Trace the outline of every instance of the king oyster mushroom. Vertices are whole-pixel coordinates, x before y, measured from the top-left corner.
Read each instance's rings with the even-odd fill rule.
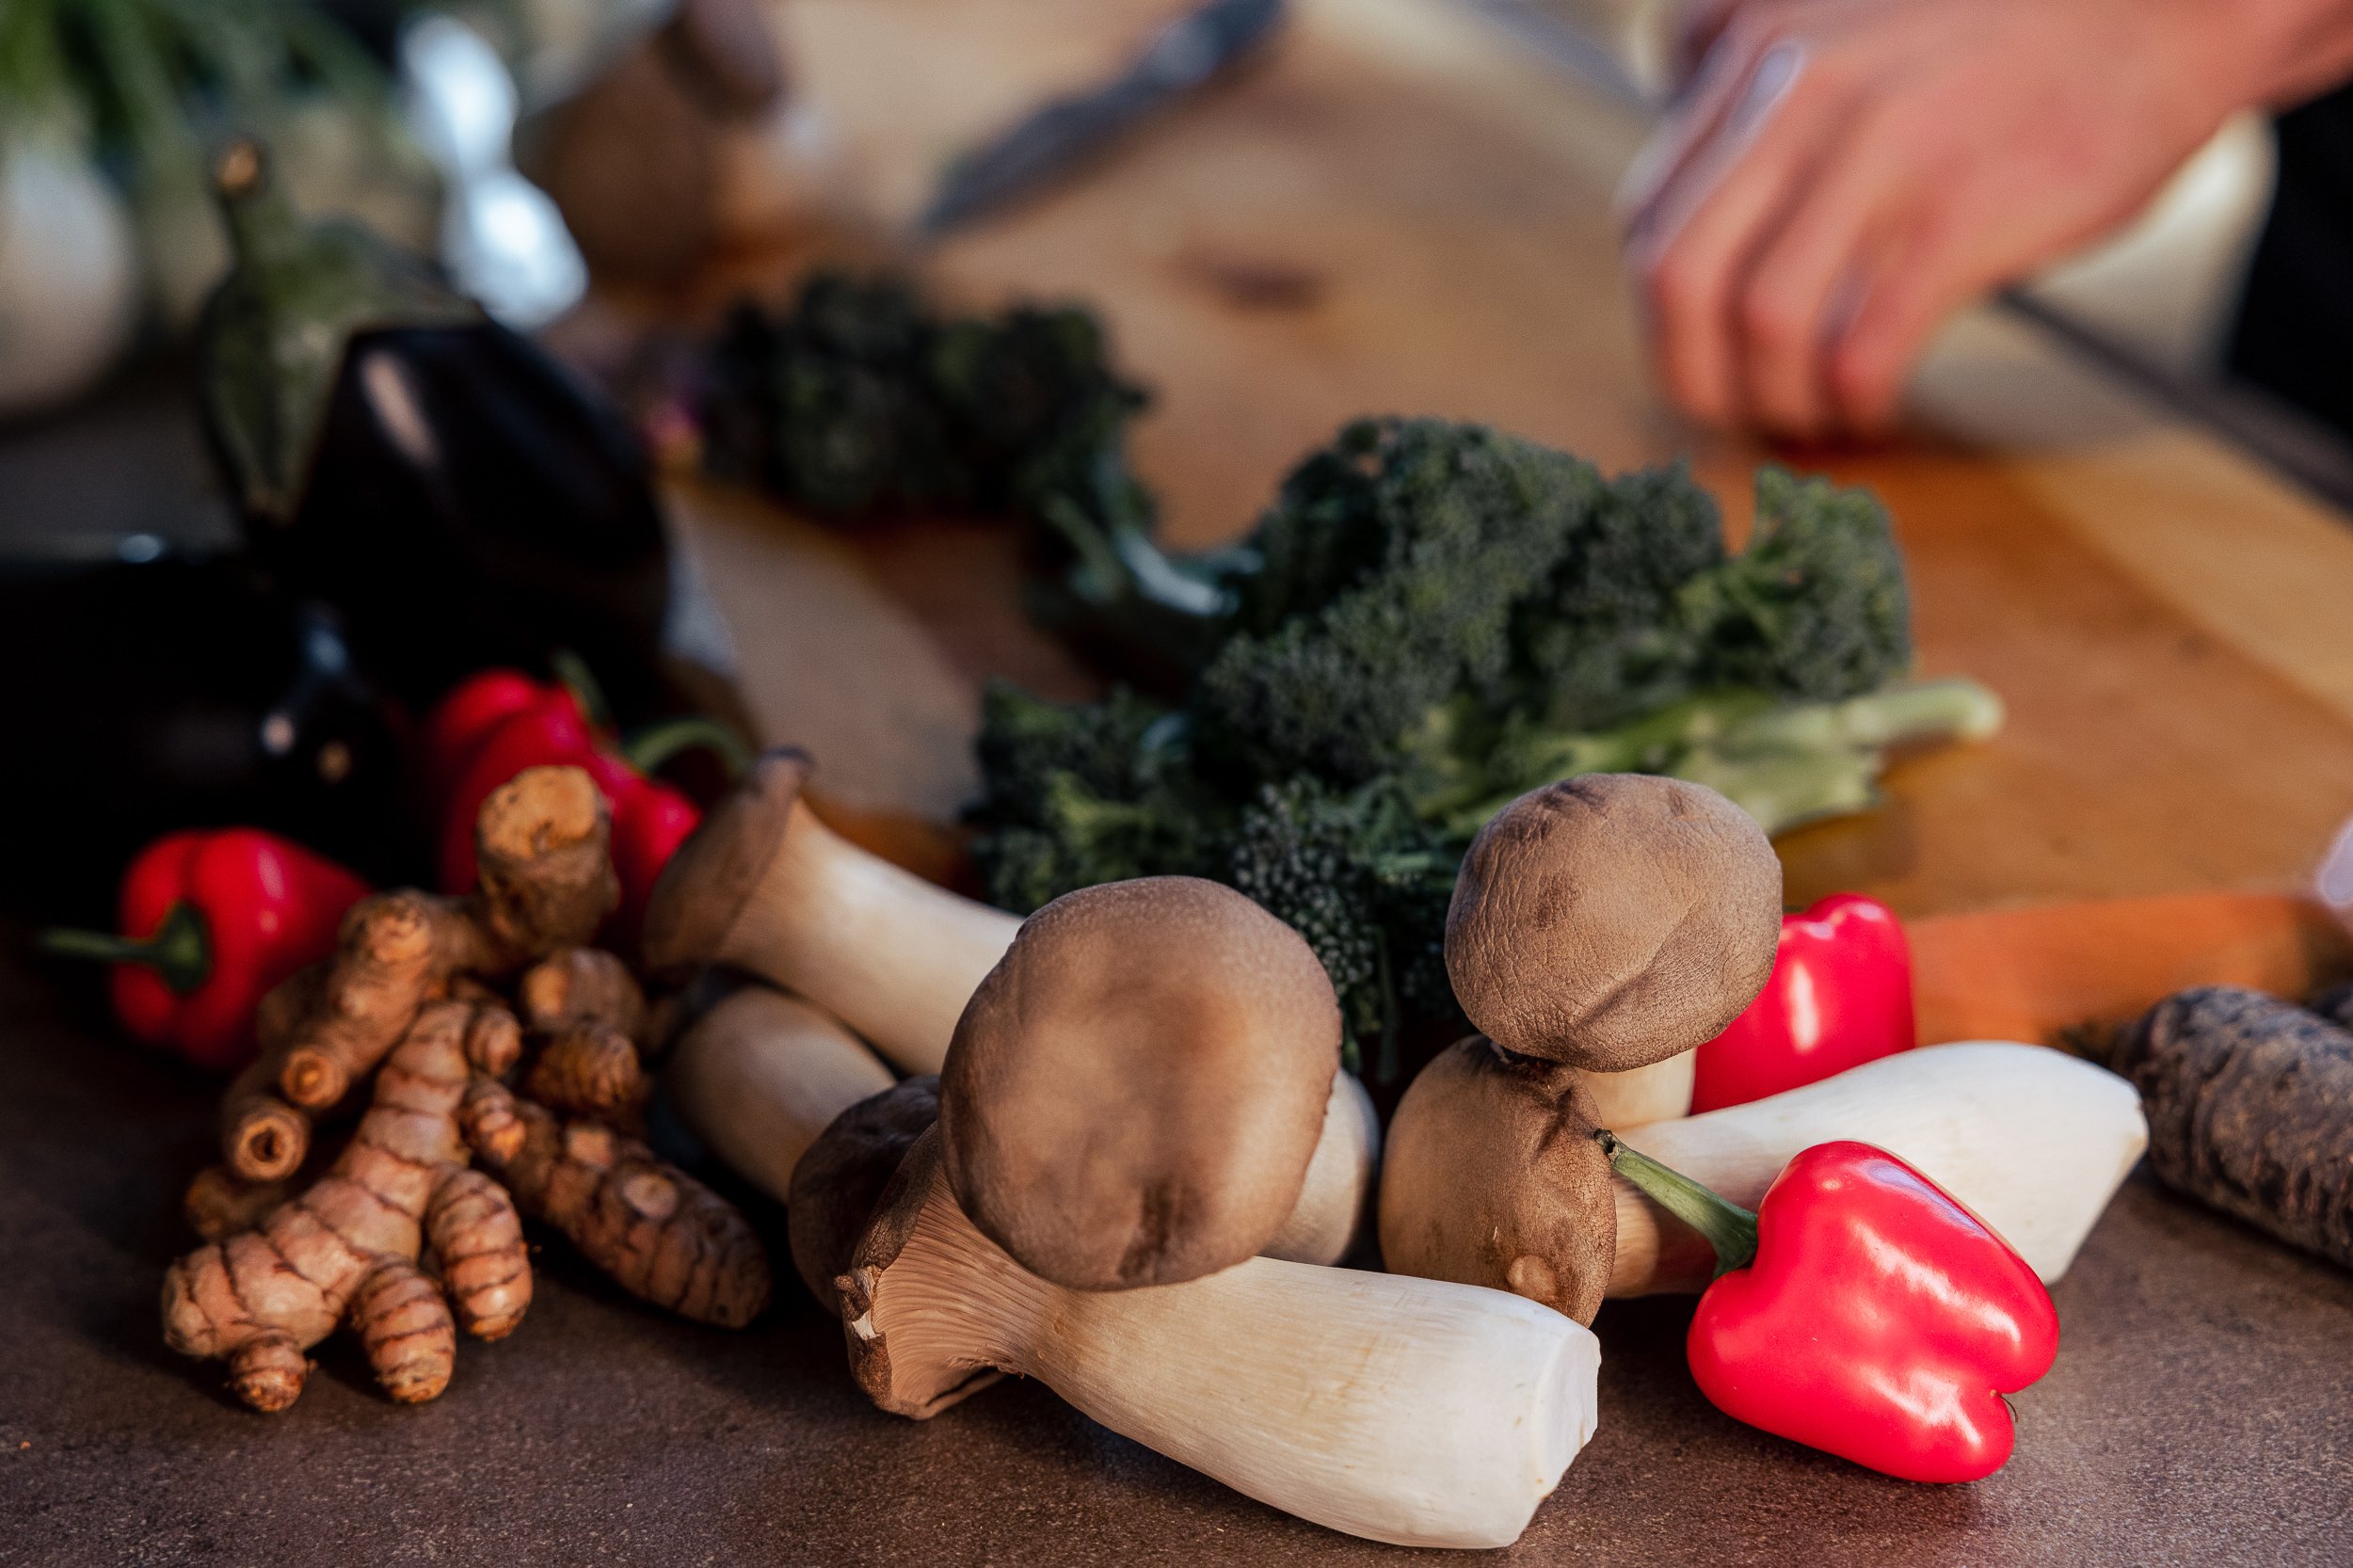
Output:
[[[1338,1066],[1343,1024],[1324,968],[1297,932],[1234,889],[1198,878],[1140,878],[1073,891],[1035,913],[971,997],[957,1026],[942,1079],[941,1145],[949,1175],[982,1229],[1034,1274],[1075,1289],[1115,1289],[1198,1278],[1259,1253],[1314,1261],[1336,1260],[1358,1228],[1370,1182],[1378,1128],[1354,1080]]]
[[[1014,945],[1022,919],[957,896],[847,842],[819,822],[800,795],[810,766],[805,754],[785,748],[765,754],[670,862],[654,892],[643,941],[653,970],[679,979],[709,964],[736,965],[800,996],[844,1022],[902,1070],[920,1074],[940,1070],[967,1001]],[[1359,1080],[1337,1068],[1337,1013],[1333,1015],[1334,1069],[1325,1073],[1317,1151],[1290,1221],[1267,1241],[1273,1256],[1299,1261],[1337,1263],[1364,1230],[1378,1144],[1378,1119]],[[1263,913],[1255,931],[1279,933],[1293,954],[1307,952],[1289,929]],[[1255,909],[1242,896],[1220,889],[1225,898]]]
[[[1005,1373],[1037,1378],[1102,1424],[1271,1505],[1346,1533],[1412,1546],[1495,1547],[1513,1543],[1594,1429],[1598,1348],[1590,1332],[1530,1301],[1472,1287],[1253,1257],[1186,1283],[1114,1290],[1069,1290],[1026,1270],[969,1219],[947,1169],[939,1129],[921,1129],[935,1103],[930,1083],[915,1079],[844,1113],[802,1160],[790,1211],[796,1262],[807,1275],[839,1262],[835,1280],[855,1376],[881,1409],[920,1419],[936,1415]],[[803,1239],[842,1250],[832,1259],[803,1251]],[[1118,1254],[1123,1229],[1085,1254]],[[996,1213],[996,1229],[1026,1230],[1026,1220]]]
[[[1781,923],[1782,871],[1769,840],[1753,821],[1717,792],[1680,780],[1647,775],[1587,775],[1538,789],[1513,802],[1481,829],[1465,856],[1448,915],[1444,951],[1449,978],[1466,1016],[1484,1035],[1513,1053],[1573,1065],[1586,1072],[1597,1113],[1607,1126],[1633,1126],[1689,1111],[1694,1048],[1722,1032],[1760,991],[1773,968]]]
[[[1620,1142],[1752,1209],[1785,1164],[1803,1149],[1836,1139],[1869,1143],[1910,1163],[1979,1215],[2048,1282],[2062,1274],[2146,1143],[2146,1128],[2132,1086],[2099,1067],[2044,1048],[1985,1041],[1905,1051],[1779,1095],[1705,1113],[1616,1130]],[[1399,1272],[1510,1289],[1588,1323],[1604,1297],[1702,1290],[1715,1278],[1716,1256],[1708,1240],[1609,1170],[1586,1082],[1576,1069],[1512,1055],[1477,1036],[1456,1044],[1419,1075],[1397,1112],[1385,1155],[1379,1220],[1385,1260]]]

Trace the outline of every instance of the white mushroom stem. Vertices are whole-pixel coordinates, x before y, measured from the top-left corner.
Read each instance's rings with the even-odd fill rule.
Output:
[[[1598,1109],[1599,1125],[1610,1128],[1632,1127],[1688,1115],[1691,1105],[1695,1078],[1696,1051],[1687,1050],[1658,1062],[1623,1072],[1583,1071],[1581,1076]]]
[[[1319,1141],[1291,1215],[1260,1254],[1266,1257],[1310,1264],[1334,1265],[1351,1254],[1370,1221],[1381,1142],[1378,1115],[1368,1092],[1354,1075],[1343,1069],[1336,1073]]]
[[[804,802],[795,802],[783,843],[723,955],[806,997],[842,1019],[905,1073],[938,1072],[958,1019],[974,990],[1009,947],[1021,920],[1016,916],[954,894],[843,840],[820,822]]]
[[[673,1107],[690,1130],[732,1169],[782,1202],[800,1157],[843,1110],[892,1086],[891,1072],[844,1026],[808,1001],[749,984],[720,1001],[685,1032],[673,1052],[664,1080]]]
[[[1754,1208],[1787,1160],[1807,1147],[1833,1140],[1855,1140],[1885,1149],[1913,1165],[1988,1223],[2047,1283],[2063,1275],[2096,1220],[2146,1145],[2147,1130],[2137,1092],[2115,1074],[2051,1048],[1980,1041],[1901,1052],[1778,1096],[1698,1115],[1618,1130],[1622,1141],[1743,1207]],[[1699,1235],[1620,1180],[1615,1182],[1618,1237],[1609,1295],[1704,1289],[1714,1273],[1714,1254]]]
[[[847,1023],[885,1057],[909,1075],[939,1072],[958,1018],[980,982],[1001,958],[1021,923],[1018,917],[951,892],[849,842],[824,825],[803,801],[794,800],[781,840],[713,959],[740,966],[808,999]]]
[[[826,1012],[796,997],[752,984],[731,994],[697,1020],[676,1045],[664,1073],[667,1095],[685,1126],[729,1167],[781,1202],[787,1200],[792,1173],[802,1155],[840,1112],[892,1086],[892,1074],[858,1038]],[[1273,1258],[1334,1265],[1353,1252],[1369,1222],[1382,1133],[1369,1096],[1356,1077],[1342,1070],[1335,1078],[1320,1139],[1292,1214],[1263,1252]]]
[[[1598,1345],[1590,1332],[1549,1309],[1506,1293],[1453,1284],[1256,1258],[1191,1283],[1112,1292],[1069,1292],[1031,1276],[972,1226],[936,1176],[896,1256],[849,1275],[843,1311],[861,1380],[884,1408],[918,1417],[935,1415],[1001,1372],[1035,1377],[1100,1423],[1265,1503],[1337,1530],[1397,1544],[1479,1548],[1510,1545],[1594,1429]]]

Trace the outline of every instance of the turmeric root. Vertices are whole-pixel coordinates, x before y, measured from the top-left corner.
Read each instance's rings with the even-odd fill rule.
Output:
[[[604,1124],[585,1118],[561,1122],[553,1112],[492,1082],[478,1081],[469,1090],[459,1117],[467,1139],[485,1167],[498,1176],[523,1212],[559,1229],[585,1256],[631,1293],[700,1321],[733,1327],[746,1323],[767,1304],[771,1275],[763,1247],[742,1214],[717,1194]]]
[[[223,1162],[235,1176],[250,1184],[280,1181],[298,1169],[309,1153],[312,1136],[311,1117],[305,1111],[288,1104],[276,1091],[284,1055],[282,1048],[259,1057],[237,1076],[224,1096],[221,1117]]]
[[[293,1184],[281,1179],[248,1183],[224,1164],[203,1168],[191,1182],[184,1196],[184,1213],[191,1227],[207,1241],[219,1241],[258,1224],[272,1211],[295,1194]]]
[[[653,1085],[642,1065],[637,1048],[624,1032],[590,1020],[571,1025],[547,1042],[523,1080],[522,1094],[551,1109],[590,1116],[629,1131],[640,1130]]]
[[[380,1379],[396,1399],[427,1399],[446,1384],[449,1351],[419,1300],[415,1266],[429,1233],[438,1256],[462,1260],[464,1284],[453,1279],[459,1320],[506,1331],[528,1304],[530,1281],[516,1213],[492,1183],[468,1179],[456,1114],[472,1076],[466,1048],[475,1030],[476,1008],[442,1000],[418,1012],[377,1073],[373,1102],[328,1174],[250,1229],[200,1248],[173,1265],[164,1285],[163,1314],[167,1342],[184,1354],[230,1361],[232,1385],[246,1402],[264,1411],[282,1410],[298,1397],[308,1374],[307,1352],[348,1317],[362,1335]]]
[[[426,1002],[447,994],[459,974],[497,977],[511,974],[541,954],[585,942],[619,896],[608,856],[609,821],[601,796],[584,771],[567,767],[536,767],[520,774],[486,799],[477,825],[482,888],[465,900],[449,900],[412,890],[374,895],[352,907],[314,1004],[294,1030],[278,1083],[289,1104],[314,1112],[336,1104],[382,1060]]]
[[[648,1005],[642,989],[625,964],[614,953],[596,948],[571,948],[549,954],[523,973],[517,991],[522,1017],[532,1029],[553,1036],[573,1023],[591,1022],[600,1024],[642,1043]]]

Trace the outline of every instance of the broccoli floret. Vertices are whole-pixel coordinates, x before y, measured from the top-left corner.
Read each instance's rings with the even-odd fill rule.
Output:
[[[1032,804],[1044,799],[1056,776],[1070,775],[1090,792],[1116,799],[1132,798],[1149,785],[1164,765],[1175,760],[1181,746],[1182,718],[1171,723],[1171,710],[1122,689],[1099,703],[1064,704],[1035,696],[1007,682],[992,680],[984,690],[981,730],[976,745],[984,792],[974,816],[989,821],[1030,822]]]
[[[1226,642],[1203,672],[1193,701],[1202,747],[1222,768],[1265,778],[1305,770],[1347,786],[1371,780],[1395,766],[1404,737],[1458,690],[1497,690],[1511,664],[1512,608],[1538,586],[1591,511],[1601,482],[1579,459],[1481,427],[1410,420],[1353,425],[1293,473],[1253,541],[1264,567],[1241,585],[1240,624],[1249,628]]]
[[[1030,804],[1029,822],[1002,824],[975,840],[974,855],[992,903],[1025,915],[1068,891],[1100,883],[1158,874],[1199,874],[1224,835],[1226,814],[1215,810],[1213,804],[1160,788],[1132,800],[1109,798],[1093,791],[1073,773],[1050,775],[1042,792]]]
[[[1692,675],[1693,649],[1677,613],[1677,596],[1690,581],[1724,563],[1720,514],[1713,499],[1679,463],[1623,476],[1607,487],[1538,593],[1521,601],[1514,613],[1513,638],[1521,664],[1519,706],[1568,729],[1612,723],[1684,695]]]
[[[822,275],[808,281],[790,313],[772,318],[747,303],[732,312],[714,359],[710,417],[713,457],[719,466],[756,477],[797,504],[832,515],[852,515],[896,507],[966,504],[977,488],[975,476],[960,456],[948,420],[929,392],[923,366],[933,329],[916,296],[903,283]]]
[[[1182,717],[1127,692],[1096,704],[1060,704],[1032,696],[1000,681],[984,692],[983,728],[978,744],[984,792],[970,816],[983,830],[973,850],[993,903],[1026,913],[1076,888],[1148,874],[1198,873],[1230,824],[1232,810],[1204,789],[1192,775]]]
[[[1770,466],[1756,475],[1756,528],[1745,552],[1690,584],[1682,605],[1687,620],[1705,631],[1705,683],[1751,687],[1790,699],[1820,703],[1858,696],[1903,675],[1912,661],[1908,600],[1900,553],[1884,509],[1867,489],[1836,488],[1821,478],[1801,479]]]
[[[1442,927],[1461,852],[1421,823],[1401,792],[1386,779],[1343,793],[1305,776],[1263,786],[1235,824],[1223,878],[1299,931],[1321,958],[1336,990],[1350,1034],[1392,1042],[1403,1016],[1441,1016],[1453,1011],[1451,990],[1444,979]]]

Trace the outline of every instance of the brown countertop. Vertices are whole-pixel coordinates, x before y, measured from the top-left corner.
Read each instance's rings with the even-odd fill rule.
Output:
[[[537,1256],[539,1293],[521,1329],[494,1347],[465,1341],[449,1392],[415,1410],[381,1399],[347,1335],[320,1347],[321,1371],[290,1413],[263,1417],[229,1399],[217,1367],[181,1360],[161,1344],[154,1304],[164,1266],[185,1246],[176,1198],[210,1144],[214,1086],[112,1040],[18,962],[0,968],[0,1564],[20,1568],[120,1564],[753,1564],[1360,1562],[1404,1556],[1289,1519],[1093,1425],[1035,1384],[1005,1384],[920,1425],[875,1413],[848,1383],[839,1332],[792,1284],[769,1316],[740,1335],[693,1326],[638,1305],[552,1245]],[[1666,1298],[1604,1307],[1600,1430],[1510,1557],[1527,1562],[1910,1564],[2345,1564],[2353,1553],[2353,1282],[2135,1177],[2056,1292],[2064,1336],[2055,1371],[2021,1397],[2018,1456],[1989,1481],[1950,1489],[1897,1482],[1734,1424],[1697,1396],[1679,1353],[1689,1304]]]

